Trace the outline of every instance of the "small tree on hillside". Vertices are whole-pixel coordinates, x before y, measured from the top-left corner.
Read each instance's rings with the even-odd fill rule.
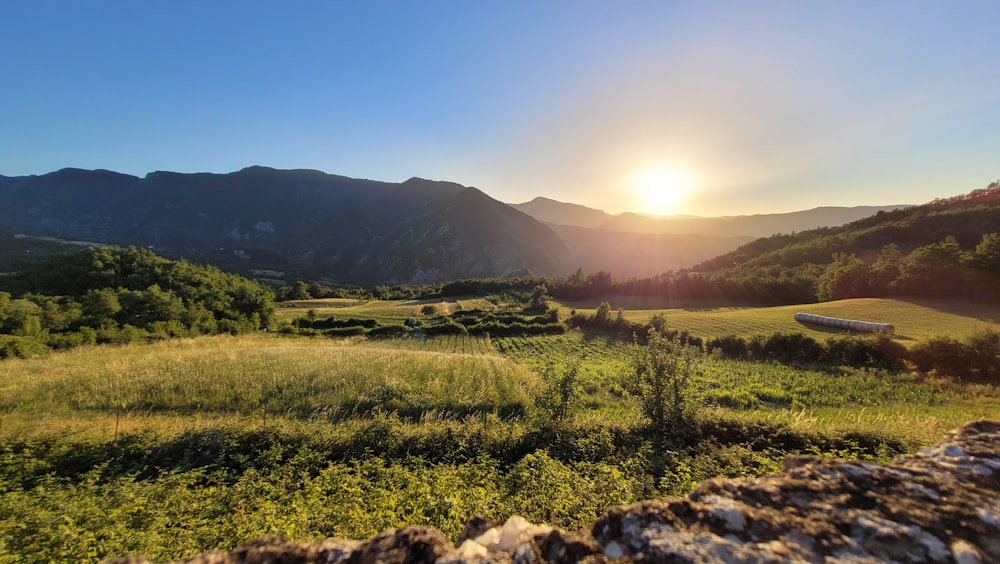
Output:
[[[530,297],[529,302],[530,307],[535,308],[539,308],[544,306],[548,298],[547,293],[547,288],[544,284],[535,286]]]
[[[994,272],[1000,272],[1000,234],[996,233],[988,233],[983,235],[981,242],[977,246],[973,258],[974,263],[981,269]]]

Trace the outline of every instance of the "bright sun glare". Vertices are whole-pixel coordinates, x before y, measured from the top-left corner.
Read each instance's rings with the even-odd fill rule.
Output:
[[[696,179],[691,172],[681,166],[656,164],[648,166],[639,170],[632,175],[631,186],[640,205],[646,213],[661,214],[674,214],[679,212],[680,205],[695,187]]]

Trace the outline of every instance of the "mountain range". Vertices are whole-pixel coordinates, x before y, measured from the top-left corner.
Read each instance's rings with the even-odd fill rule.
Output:
[[[281,170],[256,166],[228,174],[155,172],[140,177],[104,170],[65,169],[39,176],[0,177],[0,230],[14,234],[154,248],[160,254],[216,264],[223,268],[280,283],[308,279],[344,284],[415,283],[521,274],[564,275],[580,267],[588,271],[607,270],[618,276],[646,276],[693,265],[734,249],[756,237],[811,227],[840,224],[872,213],[879,208],[825,208],[789,214],[727,218],[660,218],[629,214],[613,216],[599,210],[539,198],[524,204],[506,205],[477,189],[454,183],[413,178],[401,183],[356,179],[310,170]]]
[[[729,237],[737,236],[755,238],[847,223],[873,215],[879,212],[908,207],[908,205],[838,207],[833,206],[819,207],[803,211],[782,213],[712,217],[684,216],[652,216],[628,212],[616,215],[576,204],[562,202],[542,197],[537,197],[531,201],[511,206],[547,223],[630,233],[661,234],[696,234],[706,236]]]

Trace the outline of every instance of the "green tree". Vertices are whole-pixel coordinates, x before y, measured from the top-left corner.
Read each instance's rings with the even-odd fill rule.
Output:
[[[873,296],[885,296],[895,293],[900,273],[901,264],[903,256],[895,243],[891,243],[883,247],[875,261],[869,270],[869,288]]]
[[[826,269],[818,281],[817,296],[822,301],[868,296],[868,284],[869,272],[864,262],[853,254],[835,253],[833,257],[833,261]]]
[[[547,294],[547,287],[543,284],[535,286],[530,297],[529,302],[531,307],[536,308],[544,306],[548,297]]]
[[[966,284],[967,264],[971,261],[970,254],[963,252],[955,237],[949,235],[943,241],[933,244],[919,247],[909,254],[903,262],[901,269],[901,280],[904,292],[909,294],[942,297],[958,295],[967,291]]]
[[[41,331],[42,327],[41,322],[42,308],[36,304],[26,299],[15,299],[10,301],[7,307],[7,313],[4,325],[4,332],[22,336],[37,336]]]
[[[116,317],[122,309],[117,292],[111,288],[100,288],[88,291],[82,298],[82,309],[85,323],[89,326],[96,328],[106,325],[111,326],[116,325]]]
[[[299,280],[294,283],[288,297],[291,300],[307,300],[311,298],[308,285],[303,281]]]
[[[2,332],[5,322],[9,314],[8,310],[11,302],[11,297],[9,293],[5,292],[0,292],[0,332]]]
[[[1000,273],[1000,234],[996,233],[988,233],[983,235],[981,242],[976,247],[973,257],[973,261],[978,268],[992,272]]]

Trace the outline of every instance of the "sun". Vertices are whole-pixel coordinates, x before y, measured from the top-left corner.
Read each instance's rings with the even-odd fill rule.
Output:
[[[697,184],[695,176],[686,168],[675,165],[653,164],[640,169],[633,174],[630,184],[636,198],[644,211],[648,213],[659,214],[674,214],[679,212],[680,205],[683,201],[693,190]]]

